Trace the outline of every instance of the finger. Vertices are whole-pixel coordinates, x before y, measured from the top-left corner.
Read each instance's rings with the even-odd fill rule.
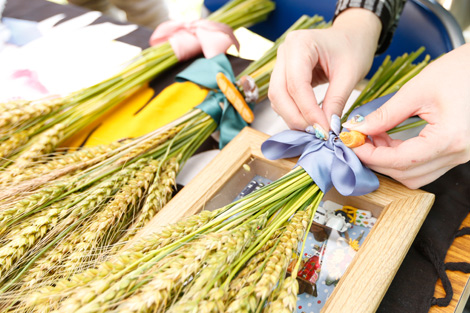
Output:
[[[403,182],[404,185],[411,189],[416,189],[428,184],[434,181],[443,175],[455,166],[447,166],[449,167],[442,168],[426,175],[418,177],[413,179],[407,180]]]
[[[318,53],[310,53],[310,55],[304,52],[308,49],[301,49],[296,45],[288,45],[285,52],[287,56],[285,69],[286,73],[287,89],[290,96],[296,104],[302,115],[309,125],[317,123],[326,130],[329,130],[329,124],[325,114],[321,108],[319,107],[311,85],[312,81],[312,73],[318,62]]]
[[[413,166],[406,170],[400,170],[370,165],[365,164],[370,168],[376,171],[384,174],[394,178],[400,181],[407,181],[417,179],[432,173],[436,172],[442,168],[451,168],[459,164],[451,154],[447,156],[439,157],[428,162],[424,163],[417,164]]]
[[[328,87],[327,92],[323,101],[323,110],[329,122],[333,114],[341,116],[345,105],[354,88],[356,83],[353,78],[354,77],[353,73],[350,73],[349,69],[345,69],[333,74],[335,75],[330,78],[330,83]]]
[[[376,135],[388,131],[401,123],[411,116],[418,114],[420,103],[424,100],[414,93],[411,93],[406,90],[402,92],[401,90],[375,111],[365,117],[365,118],[362,122],[353,124],[349,123],[344,124],[343,126],[351,130],[356,130],[368,135]]]
[[[401,142],[394,146],[374,146],[373,144],[367,143],[353,150],[363,163],[375,166],[405,170],[416,164],[418,164],[426,162],[436,158],[443,153],[443,149],[446,148],[441,145],[436,145],[435,142],[440,142],[437,136],[431,132],[425,131],[429,124],[418,136],[405,141]]]
[[[271,102],[271,105],[275,112],[280,115],[291,129],[304,130],[309,125],[302,115],[292,99],[289,95],[287,90],[285,68],[285,55],[283,45],[281,45],[278,50],[278,57],[271,76],[269,89],[268,92],[268,96]]]
[[[371,141],[376,147],[380,146],[391,147],[395,147],[402,143],[404,141],[402,140],[397,139],[393,139],[386,133],[382,133],[382,134],[371,136],[370,136],[372,140]]]
[[[421,187],[432,182],[440,177],[455,166],[446,166],[436,170],[432,172],[429,172],[423,175],[410,178],[405,178],[398,176],[396,176],[392,173],[385,173],[381,172],[378,168],[371,167],[371,169],[377,172],[381,173],[390,177],[398,181],[407,187],[411,189],[416,189]]]

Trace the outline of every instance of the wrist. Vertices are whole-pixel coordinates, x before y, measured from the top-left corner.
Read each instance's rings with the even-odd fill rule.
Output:
[[[335,19],[332,27],[337,30],[344,32],[347,36],[354,46],[359,46],[365,49],[368,55],[374,55],[377,47],[382,27],[381,22],[377,15],[370,11],[362,8],[349,8],[339,14]]]

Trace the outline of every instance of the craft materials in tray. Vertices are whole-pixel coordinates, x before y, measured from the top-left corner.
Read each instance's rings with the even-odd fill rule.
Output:
[[[303,255],[299,256],[301,249],[300,244],[297,253],[291,261],[288,270],[289,274],[300,256],[302,260],[297,279],[299,283],[299,293],[297,303],[297,313],[318,313],[321,309],[351,262],[371,229],[377,220],[370,211],[364,210],[347,205],[343,205],[327,200],[319,206],[315,214],[313,223],[307,238]],[[270,179],[256,175],[235,198],[235,201],[270,183]]]

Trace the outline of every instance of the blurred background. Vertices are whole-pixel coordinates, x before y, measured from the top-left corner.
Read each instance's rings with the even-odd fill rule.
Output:
[[[141,2],[161,2],[167,9],[168,18],[181,20],[190,20],[198,18],[205,13],[204,0],[147,0]],[[436,2],[452,14],[462,29],[466,42],[470,42],[470,0],[426,0],[430,2]],[[110,15],[119,20],[124,21],[126,20],[126,13],[115,5],[112,5],[113,1],[110,1],[111,5],[106,7],[107,11],[103,13]],[[85,6],[97,6],[92,4],[98,2],[105,0],[79,0],[79,2],[85,2]],[[58,3],[67,3],[67,0],[49,0]],[[114,0],[118,3],[124,1]],[[206,1],[210,3],[218,1]],[[130,3],[137,1],[128,1]],[[150,25],[154,25],[151,22]]]

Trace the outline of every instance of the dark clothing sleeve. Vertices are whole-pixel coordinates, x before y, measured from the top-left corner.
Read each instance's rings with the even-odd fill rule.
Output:
[[[376,53],[379,54],[384,52],[388,47],[391,41],[401,13],[406,2],[406,0],[338,0],[335,13],[335,18],[343,11],[349,8],[363,8],[371,11],[378,16],[382,24],[382,28]]]

